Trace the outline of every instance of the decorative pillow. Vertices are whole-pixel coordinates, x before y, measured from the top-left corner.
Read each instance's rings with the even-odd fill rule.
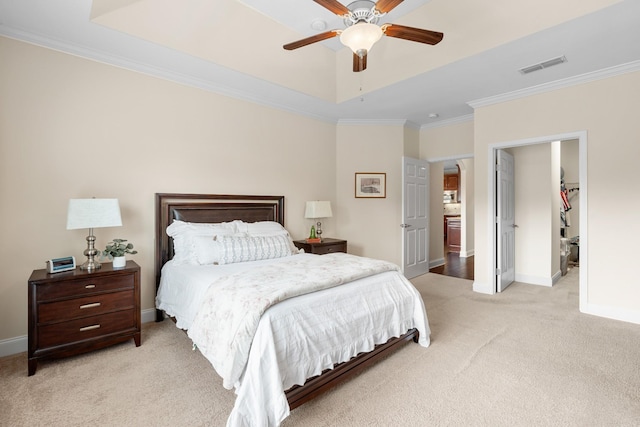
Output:
[[[271,221],[261,221],[250,223],[240,221],[236,221],[237,231],[246,233],[251,236],[278,236],[285,235],[288,237],[290,246],[292,253],[296,253],[300,252],[296,247],[289,233],[279,222]]]
[[[219,264],[227,264],[277,258],[289,256],[293,254],[290,244],[290,238],[287,234],[267,236],[230,235],[218,236],[216,240],[220,243],[221,255]]]
[[[197,263],[201,265],[214,264],[219,264],[222,253],[221,245],[219,241],[217,241],[217,237],[207,236],[194,236],[194,250]]]
[[[174,250],[174,255],[173,259],[176,264],[199,264],[196,254],[195,241],[195,236],[204,236],[213,240],[214,236],[227,235],[236,234],[236,223],[194,223],[175,220],[172,224],[168,226],[166,230],[167,234],[173,238]]]

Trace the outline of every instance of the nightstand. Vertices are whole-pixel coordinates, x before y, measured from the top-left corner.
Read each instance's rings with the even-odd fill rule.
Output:
[[[294,243],[297,248],[302,249],[307,253],[318,254],[325,254],[337,252],[347,252],[347,241],[338,239],[328,238],[323,238],[321,243],[307,243],[306,240],[295,240]]]
[[[140,268],[134,261],[127,261],[126,267],[114,269],[111,263],[103,263],[101,268],[90,273],[77,268],[73,271],[50,274],[46,269],[34,270],[28,282],[28,376],[34,375],[39,360],[71,356],[101,348],[133,338],[136,346],[140,346],[141,323],[140,296]]]

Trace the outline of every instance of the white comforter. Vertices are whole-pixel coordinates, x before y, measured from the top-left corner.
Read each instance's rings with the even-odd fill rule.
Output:
[[[415,288],[398,271],[390,271],[355,280],[349,284],[306,294],[280,302],[265,311],[257,327],[246,365],[239,379],[233,383],[237,394],[236,403],[228,421],[228,426],[275,426],[288,416],[289,410],[284,391],[296,384],[303,384],[306,379],[349,359],[361,352],[372,350],[375,345],[402,334],[414,326],[420,331],[420,344],[426,347],[429,343],[429,330],[423,302]],[[188,307],[198,305],[175,289],[175,277],[181,277],[185,268],[176,269],[170,266],[164,269],[156,305],[171,315],[178,315],[177,324],[191,328],[196,314],[190,314]],[[314,259],[326,257],[300,253],[290,258],[254,264],[279,264],[310,257]],[[201,298],[207,293],[202,288],[216,288],[215,282],[210,286],[189,286],[187,293],[192,297]],[[195,270],[201,284],[203,280],[202,268],[189,267],[185,270]],[[201,349],[208,346],[197,338],[193,342]],[[249,267],[234,265],[232,272]],[[205,269],[220,273],[220,266]],[[172,294],[178,302],[169,301]],[[209,358],[207,350],[202,353]]]

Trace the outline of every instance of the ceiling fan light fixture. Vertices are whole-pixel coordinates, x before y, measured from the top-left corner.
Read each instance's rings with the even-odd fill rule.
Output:
[[[363,55],[362,51],[369,52],[373,45],[381,38],[383,33],[381,28],[375,24],[367,23],[357,23],[343,30],[340,36],[340,40],[342,44],[348,47],[355,53],[361,56]]]

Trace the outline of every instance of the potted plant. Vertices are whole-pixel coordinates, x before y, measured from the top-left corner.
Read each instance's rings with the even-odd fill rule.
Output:
[[[103,256],[113,260],[113,268],[123,268],[126,264],[125,254],[136,254],[137,250],[133,250],[133,243],[125,243],[128,241],[125,239],[113,239],[113,241],[108,243],[105,249],[102,253]]]

